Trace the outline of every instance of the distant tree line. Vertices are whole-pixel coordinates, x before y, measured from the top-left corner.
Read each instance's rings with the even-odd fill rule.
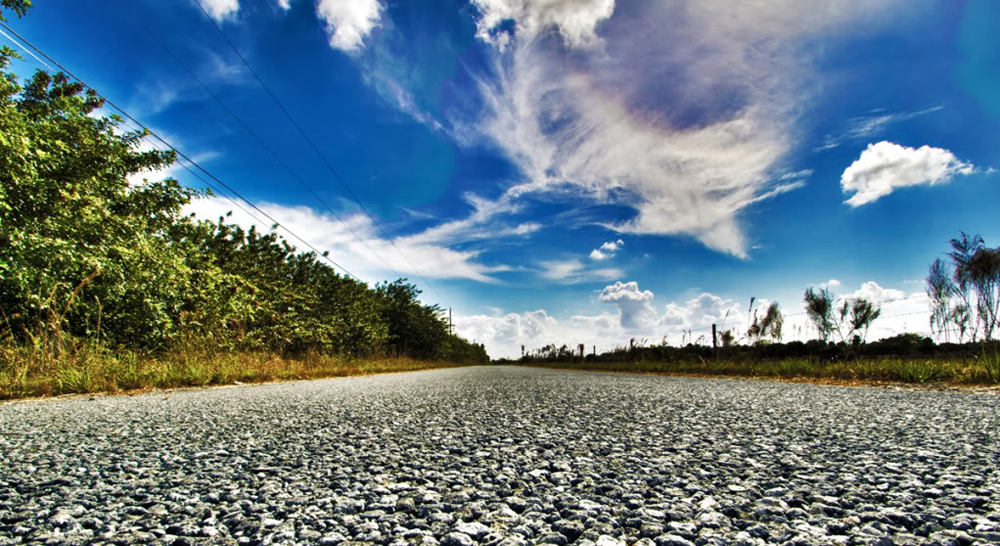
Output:
[[[681,345],[634,343],[602,353],[582,355],[568,346],[551,344],[525,352],[518,363],[547,363],[581,361],[606,362],[650,361],[681,362],[715,357],[739,360],[806,358],[829,360],[882,357],[919,358],[976,358],[1000,349],[996,336],[1000,326],[1000,248],[987,248],[982,237],[962,234],[949,242],[952,249],[945,259],[937,259],[930,266],[926,283],[931,309],[930,326],[939,343],[930,337],[912,333],[905,333],[867,343],[866,338],[871,325],[881,316],[881,306],[862,297],[838,299],[829,288],[808,288],[803,295],[806,313],[817,333],[817,340],[782,342],[784,319],[778,302],[771,302],[763,313],[754,308],[755,299],[751,298],[750,310],[752,319],[745,335],[737,336],[732,329],[719,332],[714,349],[710,337],[703,336],[695,343],[690,332],[686,334],[687,343]]]
[[[599,354],[589,353],[581,357],[567,345],[557,346],[553,344],[528,352],[519,359],[506,359],[494,360],[496,364],[515,363],[603,362],[607,363],[626,362],[688,362],[701,360],[720,359],[739,361],[775,360],[786,359],[807,359],[821,361],[838,361],[886,357],[897,358],[943,359],[974,359],[983,355],[983,346],[978,343],[937,343],[929,337],[911,333],[905,333],[857,345],[850,343],[818,340],[754,344],[734,344],[713,349],[710,343],[690,343],[680,346],[665,344],[637,344],[619,347]],[[995,340],[986,351],[1000,350],[1000,346]]]
[[[122,131],[119,118],[93,115],[104,100],[63,75],[40,71],[22,85],[8,69],[16,53],[5,47],[0,54],[0,223],[0,333],[10,343],[44,343],[57,353],[63,343],[84,339],[116,347],[154,351],[198,344],[238,351],[272,351],[288,355],[312,352],[353,356],[395,355],[460,362],[488,362],[486,350],[451,333],[437,306],[421,304],[418,290],[404,279],[378,284],[373,288],[337,273],[314,253],[300,252],[277,235],[227,224],[224,217],[210,222],[182,215],[182,207],[205,194],[168,180],[132,185],[126,179],[135,174],[164,168],[176,160],[173,152],[139,151],[144,131]],[[2,6],[22,16],[31,2],[3,0]]]

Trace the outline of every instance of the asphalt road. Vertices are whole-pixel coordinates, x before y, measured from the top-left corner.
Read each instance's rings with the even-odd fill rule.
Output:
[[[479,367],[369,377],[118,396],[15,402],[0,405],[0,545],[23,543],[149,543],[518,545],[528,543],[663,546],[781,544],[964,544],[1000,542],[1000,396],[559,371],[524,368]]]

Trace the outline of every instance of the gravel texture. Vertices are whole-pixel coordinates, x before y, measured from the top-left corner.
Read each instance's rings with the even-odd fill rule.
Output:
[[[523,368],[479,367],[371,377],[120,396],[19,402],[0,405],[0,546],[23,543],[291,544],[295,543],[466,546],[544,544],[672,546],[787,544],[802,545],[983,544],[1000,542],[1000,396],[558,371]]]

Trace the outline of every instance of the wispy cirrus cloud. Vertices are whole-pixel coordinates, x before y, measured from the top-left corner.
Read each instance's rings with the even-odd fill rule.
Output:
[[[883,133],[890,125],[937,112],[943,109],[944,105],[940,105],[922,110],[911,112],[886,113],[882,111],[869,113],[870,115],[852,118],[847,121],[846,127],[841,133],[825,135],[822,145],[815,149],[819,151],[835,148],[846,142],[857,140],[870,139]]]
[[[574,284],[597,281],[607,281],[619,278],[624,274],[622,269],[611,267],[595,268],[589,266],[578,258],[555,260],[544,260],[538,263],[540,270],[539,275],[542,279],[562,284]]]
[[[129,111],[140,118],[163,113],[177,103],[188,101],[212,101],[199,83],[186,74],[179,78],[157,71],[136,78],[135,91],[129,101]],[[218,94],[218,89],[228,86],[256,85],[241,65],[227,59],[212,50],[197,45],[197,63],[192,62],[188,65],[202,82]]]
[[[366,214],[346,212],[340,214],[343,224],[331,215],[317,212],[306,206],[290,206],[271,203],[256,203],[259,208],[321,251],[329,251],[332,258],[364,281],[372,282],[390,278],[397,272],[416,278],[419,274],[432,279],[466,279],[487,283],[498,283],[495,274],[513,269],[505,264],[487,264],[480,261],[482,252],[478,250],[455,249],[452,245],[461,239],[462,229],[452,228],[451,234],[456,235],[456,239],[415,235],[387,240]],[[213,221],[231,211],[232,215],[226,220],[246,228],[256,225],[258,230],[269,231],[272,227],[265,218],[257,220],[222,197],[197,199],[185,208],[185,213],[195,213],[198,218]],[[460,227],[467,230],[475,229],[475,224],[469,223]],[[286,236],[291,244],[301,247],[299,242]]]
[[[632,206],[637,213],[632,220],[604,225],[621,233],[691,236],[712,249],[745,258],[748,246],[740,217],[749,206],[803,186],[805,179],[787,180],[783,162],[794,147],[798,108],[811,94],[808,40],[828,33],[855,32],[866,25],[845,26],[865,16],[880,15],[889,3],[851,1],[823,10],[794,1],[733,3],[717,1],[679,1],[632,4],[619,13],[611,2],[590,2],[578,13],[549,8],[563,3],[480,1],[479,36],[497,47],[496,74],[480,81],[487,115],[479,127],[520,167],[525,179],[509,189],[507,195],[514,198],[531,193],[561,194],[569,203],[608,201]],[[515,21],[513,34],[502,25],[506,19]]]

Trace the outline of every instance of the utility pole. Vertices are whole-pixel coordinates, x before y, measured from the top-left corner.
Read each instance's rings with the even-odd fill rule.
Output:
[[[449,334],[453,334],[452,310],[450,307],[449,310]]]
[[[712,324],[712,332],[713,350],[713,354],[714,356],[717,352],[717,331],[716,324]]]

